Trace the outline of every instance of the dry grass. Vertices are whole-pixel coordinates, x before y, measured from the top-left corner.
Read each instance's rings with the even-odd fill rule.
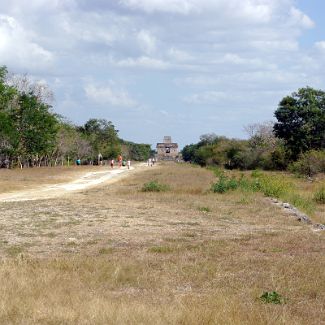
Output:
[[[268,204],[261,194],[234,192],[221,195],[208,193],[214,175],[207,170],[180,165],[166,165],[149,168],[111,185],[100,187],[58,199],[11,203],[0,203],[0,252],[2,259],[0,266],[0,323],[13,324],[235,324],[325,324],[325,281],[324,232],[315,232],[308,226],[298,223],[278,207]],[[259,299],[263,292],[275,290],[287,299],[286,305],[263,304]],[[141,192],[143,184],[152,180],[169,185],[170,191],[154,193]]]
[[[0,169],[0,179],[1,183],[0,189],[0,193],[5,193],[13,191],[24,190],[31,188],[39,187],[46,184],[56,184],[74,180],[87,172],[94,171],[98,171],[102,170],[102,167],[96,166],[78,166],[64,167],[59,166],[55,167],[50,167],[14,169]]]

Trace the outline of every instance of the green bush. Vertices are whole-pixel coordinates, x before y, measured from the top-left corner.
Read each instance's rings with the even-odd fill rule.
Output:
[[[300,156],[298,160],[290,165],[289,166],[289,171],[290,171],[295,174],[303,176],[308,176],[310,177],[318,173],[325,173],[325,150],[312,150],[300,155]]]
[[[220,175],[218,182],[213,184],[212,187],[212,191],[215,193],[224,193],[228,191],[229,190],[233,190],[237,189],[239,185],[238,181],[234,178],[229,179],[228,177],[222,175],[221,177]]]
[[[260,178],[260,186],[261,192],[265,195],[269,197],[279,198],[290,191],[292,187],[292,185],[281,177],[277,176],[268,176],[264,175],[264,176]]]
[[[162,184],[157,181],[154,180],[144,184],[142,188],[142,191],[145,192],[161,192],[169,190],[169,186],[165,184]]]
[[[198,210],[202,212],[207,212],[205,213],[211,212],[211,209],[208,207],[202,206],[204,207],[199,207]]]
[[[325,204],[325,186],[321,187],[314,195],[314,201],[320,204]]]
[[[265,292],[260,296],[260,300],[265,303],[281,304],[285,303],[285,299],[278,293],[275,291],[271,292]]]

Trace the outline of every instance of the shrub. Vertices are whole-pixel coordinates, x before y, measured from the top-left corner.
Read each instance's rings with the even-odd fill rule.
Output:
[[[321,187],[314,195],[314,201],[320,204],[325,204],[325,186]]]
[[[198,210],[202,212],[207,212],[205,213],[211,212],[211,209],[208,207],[202,206],[204,207],[199,207]]]
[[[310,177],[316,174],[321,172],[325,173],[325,150],[311,150],[301,155],[297,161],[293,163],[289,166],[289,170],[297,175],[308,176]]]
[[[265,303],[267,303],[280,304],[285,303],[285,299],[278,293],[275,291],[271,291],[273,292],[265,292],[260,296],[260,300]]]
[[[144,184],[142,188],[142,191],[145,192],[161,192],[169,190],[169,186],[165,184],[161,184],[157,181],[154,180]]]
[[[239,184],[239,182],[234,178],[229,179],[227,176],[221,175],[219,178],[218,182],[212,185],[212,191],[216,193],[224,193],[228,191],[229,190],[234,190],[238,188]]]
[[[285,181],[283,178],[274,176],[268,176],[264,175],[264,176],[260,178],[260,186],[261,192],[265,195],[269,197],[279,198],[284,194],[289,192],[292,186],[289,182]]]
[[[213,184],[211,190],[215,193],[224,193],[228,190],[226,181],[226,177],[224,176],[220,176],[218,182]]]

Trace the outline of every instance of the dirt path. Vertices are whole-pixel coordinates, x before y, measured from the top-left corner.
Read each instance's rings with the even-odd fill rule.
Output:
[[[129,171],[127,168],[115,169],[107,169],[103,171],[89,172],[86,173],[82,176],[73,181],[64,183],[47,185],[22,191],[15,191],[13,192],[0,194],[0,202],[4,202],[27,201],[32,200],[53,198],[63,196],[69,193],[77,191],[81,191],[91,187],[97,186],[101,184],[107,184],[115,182],[123,176],[126,176],[136,170],[132,166]],[[140,169],[143,165],[138,165],[136,169]]]

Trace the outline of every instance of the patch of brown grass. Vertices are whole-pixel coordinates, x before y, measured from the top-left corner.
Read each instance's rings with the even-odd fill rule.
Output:
[[[215,176],[209,171],[184,165],[168,164],[146,169],[114,183],[62,198],[38,201],[0,204],[0,252],[3,257],[0,266],[0,323],[53,324],[219,324],[324,324],[325,286],[324,232],[314,232],[308,225],[300,224],[279,208],[268,203],[261,194],[234,192],[218,195],[208,191]],[[276,291],[287,299],[283,305],[263,304],[259,298],[266,291]],[[150,193],[140,191],[143,184],[154,179],[171,187],[168,192]]]

